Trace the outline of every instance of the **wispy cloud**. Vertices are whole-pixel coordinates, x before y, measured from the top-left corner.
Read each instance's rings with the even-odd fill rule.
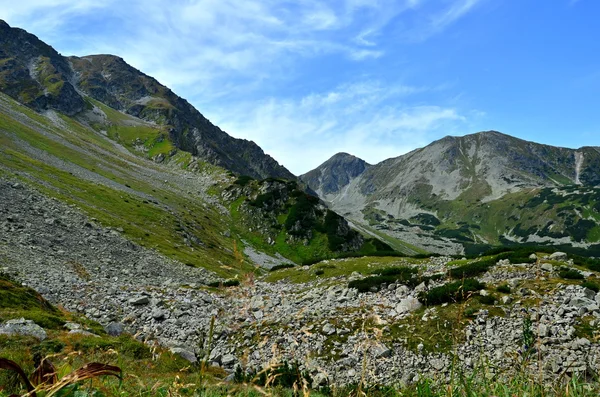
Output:
[[[350,0],[330,1],[308,0],[297,2],[285,0],[173,0],[166,3],[161,0],[80,0],[0,0],[4,18],[11,24],[31,30],[66,54],[112,53],[121,56],[129,63],[158,80],[189,100],[214,122],[233,135],[254,140],[277,159],[296,172],[303,172],[323,161],[336,151],[345,150],[359,155],[372,162],[407,151],[425,143],[442,130],[450,132],[464,122],[464,116],[454,107],[431,100],[413,99],[416,94],[436,89],[389,81],[375,73],[362,73],[361,65],[385,61],[401,45],[412,45],[413,39],[424,40],[443,31],[470,12],[481,0],[444,0],[442,9],[432,0]]]
[[[216,122],[224,129],[260,143],[264,150],[278,159],[285,159],[285,165],[293,172],[298,174],[306,172],[323,162],[336,152],[343,151],[354,154],[372,163],[396,156],[428,143],[437,136],[455,133],[465,126],[466,118],[453,108],[406,104],[411,96],[432,89],[425,87],[416,87],[400,85],[388,86],[377,81],[367,81],[341,86],[331,91],[313,94],[297,99],[279,99],[273,98],[256,103],[245,103],[233,108],[211,110]]]

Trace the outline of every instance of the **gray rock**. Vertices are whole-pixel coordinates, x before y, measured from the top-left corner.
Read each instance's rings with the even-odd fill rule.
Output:
[[[371,352],[376,358],[384,358],[391,357],[393,351],[386,346],[382,344],[375,345],[377,346],[372,347]]]
[[[409,297],[402,299],[396,306],[395,310],[399,313],[403,313],[415,311],[421,308],[422,304],[419,302],[417,298],[413,297]]]
[[[568,256],[566,253],[562,252],[555,252],[549,256],[549,259],[557,261],[566,261],[568,260]]]
[[[333,335],[335,332],[336,334],[336,329],[332,324],[328,323],[327,323],[323,326],[322,330],[325,335]]]
[[[32,336],[40,340],[43,340],[47,338],[47,335],[44,329],[30,320],[26,320],[23,318],[18,319],[9,320],[0,326],[0,334],[13,335],[17,335]]]
[[[548,336],[548,334],[549,330],[547,325],[545,324],[539,324],[538,329],[538,336],[544,338]]]
[[[133,298],[129,300],[129,303],[135,306],[147,305],[150,301],[148,297],[146,296],[143,296],[139,297]]]
[[[105,327],[105,331],[111,336],[118,336],[122,335],[125,331],[125,325],[119,322],[113,322],[111,323],[110,323]]]
[[[548,263],[544,263],[539,267],[543,270],[547,272],[552,272],[554,269],[552,264]]]
[[[236,359],[234,355],[230,354],[225,354],[221,359],[221,364],[225,367],[231,367],[236,361]]]
[[[313,376],[313,378],[312,387],[315,389],[326,385],[328,379],[327,375],[321,372],[320,372]]]
[[[72,322],[66,322],[64,325],[64,327],[70,330],[77,330],[82,328],[82,326],[80,324]]]
[[[529,259],[533,259],[534,260],[538,259],[537,255],[534,253],[532,253],[529,257]]]
[[[504,304],[508,304],[512,303],[512,298],[510,296],[506,295],[501,298],[501,302]]]
[[[192,363],[196,363],[198,361],[196,356],[194,352],[190,349],[183,348],[179,347],[174,347],[170,349],[171,353],[178,355],[188,361]]]
[[[88,331],[81,329],[73,329],[69,331],[69,334],[73,334],[85,336],[89,336],[98,338],[99,336]]]
[[[156,308],[152,311],[152,312],[151,316],[156,320],[162,320],[166,317],[166,313],[160,309]]]

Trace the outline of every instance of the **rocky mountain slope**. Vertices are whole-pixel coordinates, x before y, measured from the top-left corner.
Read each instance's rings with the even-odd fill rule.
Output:
[[[202,360],[216,372],[228,376],[252,374],[285,361],[298,363],[311,377],[312,386],[355,384],[361,381],[374,385],[416,382],[423,374],[444,383],[459,369],[468,375],[487,363],[494,381],[513,371],[529,371],[545,380],[571,376],[591,376],[600,363],[598,338],[600,327],[600,261],[541,249],[492,253],[468,258],[375,256],[388,253],[388,245],[370,237],[398,231],[437,243],[442,249],[496,242],[508,243],[570,241],[592,252],[589,242],[598,234],[597,148],[570,150],[541,147],[494,133],[446,139],[408,155],[372,166],[344,153],[307,178],[316,191],[359,220],[363,235],[294,180],[262,176],[280,172],[263,157],[251,158],[244,143],[229,138],[164,87],[111,55],[66,59],[26,32],[0,24],[0,267],[0,301],[0,356],[17,353],[22,357],[48,349],[66,359],[80,348],[108,360],[121,360],[133,351],[119,348],[129,339],[108,339],[127,332],[149,346],[159,343],[189,361],[183,363],[148,348],[144,373],[161,364],[176,371],[203,372],[189,363]],[[67,317],[12,281],[17,280],[41,293],[47,300],[100,323],[104,330],[81,317],[79,327],[66,322]],[[21,291],[43,306],[31,313],[21,301],[6,298],[8,289]],[[492,159],[491,154],[508,147],[516,144],[512,160]],[[68,346],[52,339],[66,328],[76,332]],[[25,326],[51,339],[44,346],[36,337],[19,335]],[[231,161],[229,170],[217,165]],[[156,394],[155,381],[147,389]],[[125,377],[143,383],[146,378]],[[234,175],[231,171],[259,176]]]
[[[327,197],[338,193],[354,179],[364,172],[370,165],[363,160],[346,153],[338,153],[317,168],[301,176],[303,180],[321,197]]]
[[[52,48],[24,30],[11,27],[0,19],[0,90],[20,102],[38,111],[55,110],[70,116],[76,115],[90,105],[85,98],[89,97],[117,110],[164,127],[161,139],[169,140],[171,149],[155,158],[161,161],[167,156],[175,153],[174,148],[186,151],[213,164],[222,166],[236,173],[250,175],[258,178],[277,177],[295,179],[294,175],[265,153],[254,142],[233,138],[215,126],[190,104],[154,79],[133,68],[122,59],[111,55],[102,55],[64,58]],[[135,135],[126,137],[130,144],[138,138],[142,144],[147,143],[148,137]]]
[[[348,171],[331,166],[329,162],[300,177],[337,211],[357,221],[376,226],[383,231],[435,251],[461,251],[459,244],[497,244],[502,239],[526,238],[545,228],[551,228],[556,236],[545,235],[550,243],[597,243],[600,214],[596,206],[596,189],[600,184],[600,149],[596,147],[585,147],[576,150],[549,146],[525,141],[493,131],[458,137],[446,137],[425,147],[366,168],[352,178],[347,178]],[[538,201],[534,198],[551,194],[568,198],[557,200],[567,208],[547,207],[544,200]],[[571,226],[581,221],[591,222],[585,229],[584,238],[577,236]],[[570,225],[562,222],[556,211],[569,219]],[[528,236],[522,236],[517,232],[524,229],[531,230]],[[503,217],[501,224],[491,225],[491,221],[497,221],[500,213]],[[547,193],[543,188],[559,189],[558,193]],[[326,182],[339,179],[345,182],[337,185]],[[416,233],[422,234],[421,238],[409,238]],[[330,161],[337,162],[337,154]],[[352,165],[348,170],[357,171]]]

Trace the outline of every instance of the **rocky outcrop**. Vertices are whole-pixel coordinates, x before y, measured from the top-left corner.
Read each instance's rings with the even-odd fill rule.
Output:
[[[73,115],[83,110],[85,103],[82,97],[73,86],[73,72],[68,61],[51,47],[44,43],[35,36],[21,29],[13,28],[0,19],[0,90],[22,103],[39,111],[50,109],[56,110],[68,115]]]
[[[170,126],[169,137],[176,147],[241,175],[248,175],[258,178],[276,177],[295,179],[294,175],[262,151],[260,147],[251,141],[233,138],[213,124],[189,103],[153,78],[132,67],[119,57],[111,55],[92,55],[81,57],[69,57],[77,74],[78,88],[91,97],[116,109],[147,121]]]
[[[170,127],[169,138],[176,148],[189,152],[202,159],[242,175],[250,175],[257,178],[276,177],[295,179],[295,176],[251,141],[234,138],[214,125],[189,103],[155,80],[129,65],[121,58],[110,55],[97,55],[65,58],[35,36],[21,29],[11,27],[0,19],[0,90],[20,102],[38,111],[53,109],[70,116],[80,113],[87,105],[83,96],[87,95],[113,108],[144,120]]]
[[[314,191],[321,197],[325,199],[331,195],[339,194],[342,188],[348,185],[350,181],[362,174],[370,165],[363,160],[347,153],[338,153],[312,171],[300,176],[300,179],[306,183]]]

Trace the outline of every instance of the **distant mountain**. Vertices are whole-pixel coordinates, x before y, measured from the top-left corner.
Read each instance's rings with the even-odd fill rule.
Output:
[[[498,243],[501,238],[510,238],[512,230],[521,222],[502,221],[502,227],[482,227],[490,217],[485,208],[494,208],[493,203],[506,202],[521,194],[533,194],[544,188],[580,187],[592,191],[600,184],[600,149],[596,147],[584,147],[576,150],[556,147],[526,141],[494,131],[489,131],[460,137],[446,137],[425,147],[366,168],[360,173],[354,165],[357,161],[345,163],[338,160],[338,155],[301,178],[339,213],[347,216],[356,221],[377,226],[391,234],[417,244],[426,241],[422,246],[445,245],[445,239],[454,251],[457,247],[451,242],[486,243]],[[573,219],[600,219],[598,212],[585,216],[584,208],[573,207]],[[449,237],[432,243],[430,239],[408,238],[416,232],[423,233],[424,238],[439,232],[437,237]],[[589,224],[590,240],[584,239],[575,243],[598,242]],[[565,230],[569,227],[556,221],[553,230]],[[536,222],[527,222],[527,228],[534,228]],[[573,233],[560,234],[562,241]],[[466,227],[460,224],[476,225],[479,229]],[[549,219],[545,219],[540,229],[546,227]],[[345,179],[338,176],[355,175]],[[506,216],[518,217],[516,212]],[[337,184],[324,181],[342,181]],[[537,207],[536,211],[548,212]],[[333,168],[327,164],[339,164]],[[469,217],[477,215],[485,219]]]
[[[315,169],[301,176],[301,180],[308,184],[311,189],[321,196],[325,197],[339,193],[342,188],[350,183],[350,181],[364,172],[370,165],[363,160],[347,153],[338,153],[322,164]]]
[[[35,36],[21,29],[13,28],[0,19],[0,90],[20,102],[38,111],[54,110],[70,116],[76,115],[91,105],[85,98],[91,98],[117,110],[164,127],[168,133],[167,138],[175,148],[191,153],[213,164],[221,166],[241,175],[248,175],[259,178],[276,177],[295,179],[294,175],[265,153],[254,142],[231,137],[209,121],[189,103],[155,80],[127,64],[123,59],[110,55],[100,55],[65,58]]]

